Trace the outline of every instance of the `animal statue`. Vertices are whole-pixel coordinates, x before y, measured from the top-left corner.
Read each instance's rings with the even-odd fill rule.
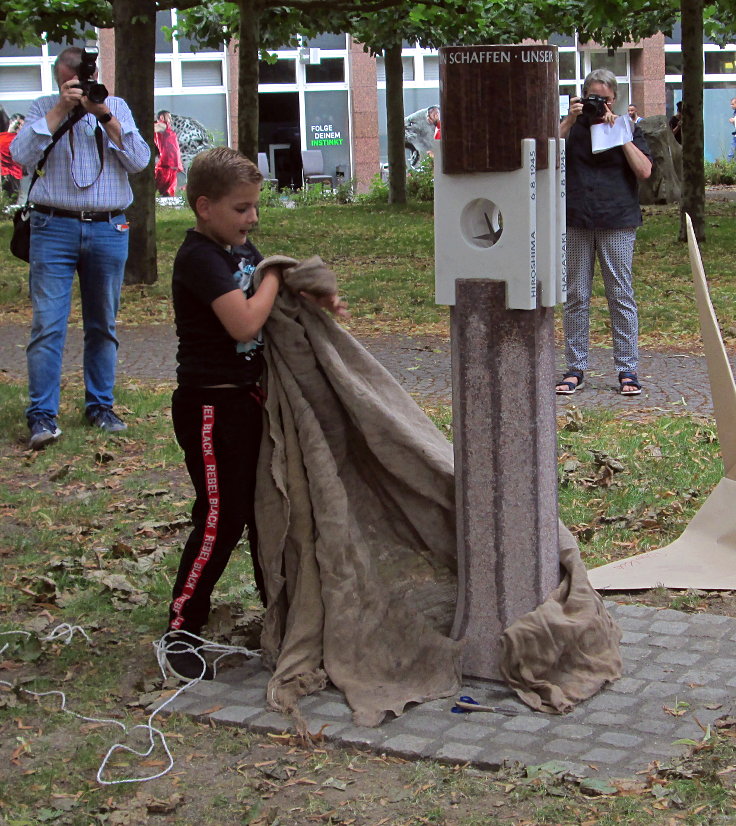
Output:
[[[177,136],[181,153],[184,170],[188,169],[195,156],[200,152],[214,146],[210,132],[198,121],[191,117],[171,113],[171,127]]]
[[[679,203],[681,197],[682,175],[682,147],[675,139],[669,126],[667,118],[663,115],[655,115],[643,119],[638,125],[641,129],[646,139],[654,161],[652,174],[649,179],[639,182],[639,196],[641,204],[656,204]]]
[[[428,108],[423,108],[405,117],[405,146],[410,152],[409,164],[413,168],[418,168],[422,157],[435,149],[435,126],[428,121]]]

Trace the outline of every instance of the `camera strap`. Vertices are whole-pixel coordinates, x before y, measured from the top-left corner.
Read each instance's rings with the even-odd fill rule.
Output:
[[[79,184],[76,179],[74,172],[74,133],[73,128],[69,134],[72,163],[70,170],[71,177],[75,185],[78,189],[85,189],[91,187],[99,178],[104,168],[104,154],[102,128],[97,122],[94,131],[96,145],[100,163],[100,168],[94,179],[88,184]],[[82,118],[86,113],[84,109],[80,106],[81,113],[75,118],[74,123]]]
[[[44,151],[41,158],[37,164],[26,197],[30,199],[30,191],[40,175],[51,151],[61,138],[83,115],[85,111],[79,112],[75,109],[66,121],[53,133],[51,142]]]

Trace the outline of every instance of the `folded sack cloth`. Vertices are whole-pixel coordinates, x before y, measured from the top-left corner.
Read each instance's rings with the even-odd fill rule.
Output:
[[[266,258],[258,264],[254,277],[258,284],[264,270],[273,266],[281,268],[284,284],[292,293],[307,292],[316,297],[337,293],[337,276],[323,261],[318,255],[312,256],[302,261],[283,255],[274,255]]]
[[[591,586],[575,538],[560,522],[560,560],[564,575],[561,583],[542,605],[517,620],[502,633],[501,675],[522,701],[535,710],[550,713],[567,713],[578,703],[594,695],[607,684],[621,677],[622,665],[619,648],[621,630],[608,613],[602,600]]]

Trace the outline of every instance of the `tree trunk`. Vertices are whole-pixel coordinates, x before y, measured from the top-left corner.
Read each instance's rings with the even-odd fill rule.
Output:
[[[402,47],[401,42],[384,50],[386,82],[386,98],[389,182],[389,203],[406,204],[406,167],[403,80]]]
[[[131,109],[136,123],[142,135],[152,149],[152,160],[154,156],[153,144],[155,37],[155,13],[149,0],[113,0],[116,60],[115,81],[116,95],[123,98]],[[155,187],[152,162],[145,170],[129,177],[134,197],[133,203],[125,210],[130,226],[129,251],[125,274],[125,284],[151,284],[157,281],[157,262],[155,212]]]
[[[703,94],[703,0],[681,0],[683,75],[682,147],[683,171],[683,182],[679,239],[683,241],[687,239],[685,215],[689,213],[698,242],[705,241],[705,184],[704,161]]]
[[[238,61],[239,69],[238,92],[238,150],[257,164],[259,121],[258,86],[259,80],[260,24],[262,8],[255,0],[239,0],[240,15],[239,32],[239,56]]]

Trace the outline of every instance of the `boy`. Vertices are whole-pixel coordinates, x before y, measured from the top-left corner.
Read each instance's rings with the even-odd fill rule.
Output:
[[[184,679],[213,679],[212,670],[193,649],[209,615],[211,594],[247,524],[256,585],[265,603],[265,587],[258,559],[254,507],[256,469],[262,429],[261,378],[263,362],[261,330],[270,313],[281,284],[281,271],[273,266],[264,270],[259,286],[253,284],[253,273],[262,256],[245,236],[258,219],[257,211],[262,175],[253,163],[231,148],[219,147],[198,154],[188,172],[187,199],[196,216],[196,228],[190,229],[175,258],[172,285],[176,329],[179,340],[177,373],[178,385],[172,397],[172,424],[197,496],[192,509],[193,528],[184,547],[170,605],[166,657],[170,672]],[[339,315],[345,309],[335,294],[318,302]]]

